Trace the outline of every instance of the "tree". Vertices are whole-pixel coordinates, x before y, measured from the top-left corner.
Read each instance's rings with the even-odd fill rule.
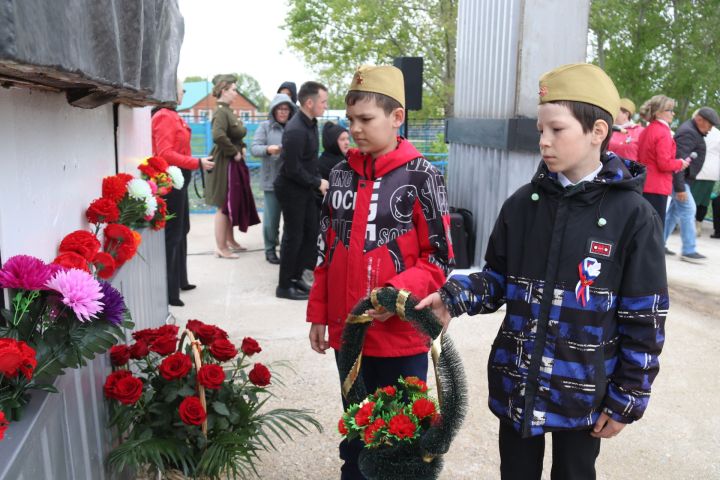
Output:
[[[184,79],[183,83],[196,82],[207,81],[207,78],[199,76],[189,76]]]
[[[243,73],[234,73],[237,79],[237,90],[258,107],[258,111],[262,112],[266,112],[269,107],[269,100],[262,92],[259,82],[251,75]]]
[[[424,56],[424,87],[423,110],[418,113],[420,117],[453,115],[456,37],[457,0],[364,0],[359,2],[351,0],[291,0],[284,28],[289,32],[288,45],[302,55],[310,66],[320,72],[321,79],[330,89],[330,105],[344,109],[343,98],[356,66],[364,63],[391,64],[396,56]]]
[[[638,106],[653,95],[664,94],[675,99],[678,119],[687,118],[694,108],[705,105],[717,106],[720,99],[720,66],[717,61],[716,48],[720,41],[720,11],[717,0],[593,0],[591,5],[589,38],[592,51],[592,60],[607,71],[614,80],[621,95],[633,99]]]

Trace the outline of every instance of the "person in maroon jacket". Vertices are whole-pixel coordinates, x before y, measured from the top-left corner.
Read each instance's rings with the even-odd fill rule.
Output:
[[[644,103],[640,110],[640,115],[650,123],[646,129],[641,133],[638,143],[638,162],[647,166],[647,177],[643,191],[643,195],[656,210],[664,225],[667,207],[667,199],[672,191],[673,173],[687,168],[689,163],[676,157],[676,145],[671,132],[670,125],[674,116],[674,100],[663,95],[656,95]]]
[[[189,283],[187,273],[187,234],[190,230],[188,188],[191,172],[201,167],[206,170],[212,169],[214,165],[210,157],[194,158],[191,151],[191,129],[173,108],[161,108],[152,114],[152,154],[162,158],[169,164],[181,168],[185,181],[182,189],[172,189],[165,197],[169,214],[175,215],[165,225],[166,262],[168,289],[168,303],[173,306],[183,306],[184,304],[180,299],[179,292],[194,289],[195,285]],[[182,103],[184,91],[182,84],[178,83],[177,105]]]
[[[311,324],[309,337],[312,349],[322,354],[330,347],[338,351],[345,320],[353,306],[377,287],[389,286],[407,290],[421,298],[440,287],[448,274],[453,257],[449,235],[449,218],[446,189],[442,173],[423,157],[408,140],[396,135],[404,120],[404,86],[402,72],[393,66],[361,66],[356,72],[345,100],[351,135],[358,147],[348,151],[346,160],[340,162],[329,172],[330,187],[323,200],[318,244],[321,256],[308,302],[307,319]],[[379,387],[395,384],[400,376],[416,376],[426,380],[428,341],[413,326],[386,312],[368,310],[368,314],[379,320],[369,328],[364,344],[361,376],[368,392],[374,392]],[[344,461],[341,479],[363,479],[356,463],[363,443],[356,441],[340,443],[340,456]]]

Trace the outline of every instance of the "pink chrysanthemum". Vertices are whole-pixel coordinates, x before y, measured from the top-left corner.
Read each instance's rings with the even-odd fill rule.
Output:
[[[46,282],[51,278],[52,271],[48,265],[38,258],[26,255],[17,255],[8,259],[0,271],[0,287],[7,288],[29,290],[44,290]]]
[[[60,293],[64,304],[72,309],[81,322],[89,321],[102,311],[103,307],[103,303],[99,301],[103,296],[100,284],[88,273],[78,269],[71,269],[58,272],[46,283],[47,287]]]

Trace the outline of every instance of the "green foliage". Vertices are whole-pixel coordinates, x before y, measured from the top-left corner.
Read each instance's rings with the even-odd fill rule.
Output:
[[[422,118],[452,115],[455,66],[457,0],[365,0],[361,2],[346,0],[291,0],[285,27],[289,33],[288,45],[302,54],[308,64],[320,72],[321,79],[329,88],[331,108],[344,108],[344,96],[355,68],[361,64],[392,64],[393,58],[403,56],[422,56],[425,61],[423,110],[412,117]]]
[[[207,81],[208,79],[204,77],[198,76],[187,76],[183,81],[183,83],[196,82]]]
[[[653,95],[664,94],[677,100],[678,119],[687,118],[695,108],[705,105],[717,107],[720,100],[720,65],[717,61],[717,46],[720,42],[720,10],[717,0],[592,0],[590,17],[590,43],[593,61],[606,70],[615,82],[621,95],[632,99],[638,107]]]
[[[234,74],[237,78],[237,86],[238,92],[242,93],[243,95],[257,106],[259,112],[266,112],[269,106],[269,100],[263,93],[259,82],[251,75],[243,73],[236,73]]]

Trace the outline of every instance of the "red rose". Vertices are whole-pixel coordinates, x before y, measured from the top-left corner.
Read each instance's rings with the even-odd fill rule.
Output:
[[[413,387],[417,389],[421,392],[427,392],[428,388],[425,382],[419,378],[415,376],[405,377],[405,382],[409,387]]]
[[[132,376],[132,373],[128,370],[123,369],[112,372],[106,379],[103,389],[106,397],[115,399],[115,387],[118,381],[126,377]]]
[[[195,337],[198,337],[198,332],[200,327],[204,325],[205,325],[205,323],[199,320],[195,319],[191,319],[187,321],[186,326],[185,328],[193,333]]]
[[[197,380],[202,386],[208,389],[219,389],[225,380],[225,372],[221,366],[213,364],[206,365],[203,365],[199,370],[197,374]]]
[[[177,337],[174,335],[165,335],[157,338],[151,343],[149,349],[154,352],[158,353],[159,355],[164,356],[168,355],[172,353],[176,350],[177,342]]]
[[[90,270],[88,266],[88,262],[86,258],[79,254],[74,252],[65,252],[67,253],[62,253],[55,258],[52,263],[60,266],[67,269],[79,269],[84,271],[90,273]]]
[[[0,411],[0,441],[3,440],[5,431],[8,427],[9,423],[6,418],[4,412]]]
[[[364,444],[371,444],[375,440],[375,436],[376,432],[386,425],[385,421],[381,418],[378,418],[371,424],[367,427],[364,433]]]
[[[131,405],[136,403],[142,395],[143,389],[143,382],[139,378],[129,375],[118,380],[114,385],[112,394],[114,395],[113,398],[126,405]]]
[[[132,337],[137,341],[142,341],[149,345],[156,339],[161,336],[159,329],[146,328],[132,333]]]
[[[128,363],[131,356],[130,350],[127,345],[117,345],[110,348],[110,356],[111,362],[113,366],[122,366]]]
[[[212,343],[209,348],[210,352],[217,360],[222,361],[226,361],[230,360],[236,356],[238,352],[235,346],[228,340],[224,338],[219,338]]]
[[[206,324],[199,327],[197,331],[198,336],[200,341],[205,345],[210,345],[215,339],[220,337],[217,326],[211,325],[206,325]]]
[[[435,404],[431,401],[425,398],[419,398],[413,403],[412,408],[412,413],[420,419],[423,419],[427,417],[435,414],[436,410]]]
[[[104,230],[104,244],[103,249],[112,255],[119,266],[129,260],[135,255],[138,245],[132,230],[125,225],[112,223],[107,225]]]
[[[360,426],[364,426],[370,424],[370,418],[372,415],[375,406],[375,402],[368,402],[361,407],[358,411],[355,416],[355,421],[356,425]]]
[[[185,424],[192,425],[201,425],[206,420],[207,416],[206,412],[202,405],[200,399],[197,397],[193,396],[191,397],[186,397],[181,403],[179,407],[179,414],[181,419]]]
[[[262,350],[257,341],[250,337],[245,337],[242,342],[241,347],[242,352],[247,356],[251,356],[262,351]]]
[[[341,417],[338,423],[338,430],[341,435],[346,435],[348,434],[348,430],[344,420],[345,419]]]
[[[141,359],[145,357],[149,354],[149,350],[148,346],[145,342],[140,340],[135,343],[129,347],[129,351],[131,359]]]
[[[398,414],[391,418],[389,422],[389,427],[388,429],[389,433],[401,439],[404,438],[413,438],[415,435],[417,427],[410,417],[404,414]]]
[[[0,374],[9,378],[15,378],[20,372],[29,380],[31,379],[34,369],[37,365],[36,354],[35,350],[28,346],[24,341],[20,341],[8,338],[0,338]]]
[[[159,371],[163,378],[169,381],[182,378],[186,376],[190,370],[192,366],[191,360],[189,356],[181,352],[177,352],[165,358],[160,364]]]
[[[129,180],[133,178],[133,177],[126,174],[119,174],[114,176],[105,177],[102,182],[102,197],[110,200],[116,203],[121,200],[127,191],[127,184]]]
[[[162,157],[155,156],[148,158],[147,163],[153,168],[159,172],[165,173],[169,166],[167,162]]]
[[[86,260],[90,261],[100,249],[100,242],[91,232],[82,230],[77,230],[65,236],[58,247],[59,253],[66,253],[73,252],[83,256]]]
[[[93,201],[88,208],[86,212],[86,217],[89,223],[95,224],[108,223],[112,223],[118,221],[120,213],[118,208],[115,202],[108,198],[102,198],[102,197]]]
[[[169,325],[164,325],[158,328],[157,331],[160,336],[170,335],[178,337],[177,336],[179,331],[179,327],[176,325],[167,324]]]
[[[261,363],[255,363],[253,368],[250,372],[248,376],[250,381],[257,386],[262,387],[266,386],[270,384],[271,374],[268,368]]]
[[[116,264],[114,260],[111,255],[105,252],[98,252],[92,260],[92,262],[96,270],[97,275],[101,278],[106,280],[112,277],[116,270]]]

